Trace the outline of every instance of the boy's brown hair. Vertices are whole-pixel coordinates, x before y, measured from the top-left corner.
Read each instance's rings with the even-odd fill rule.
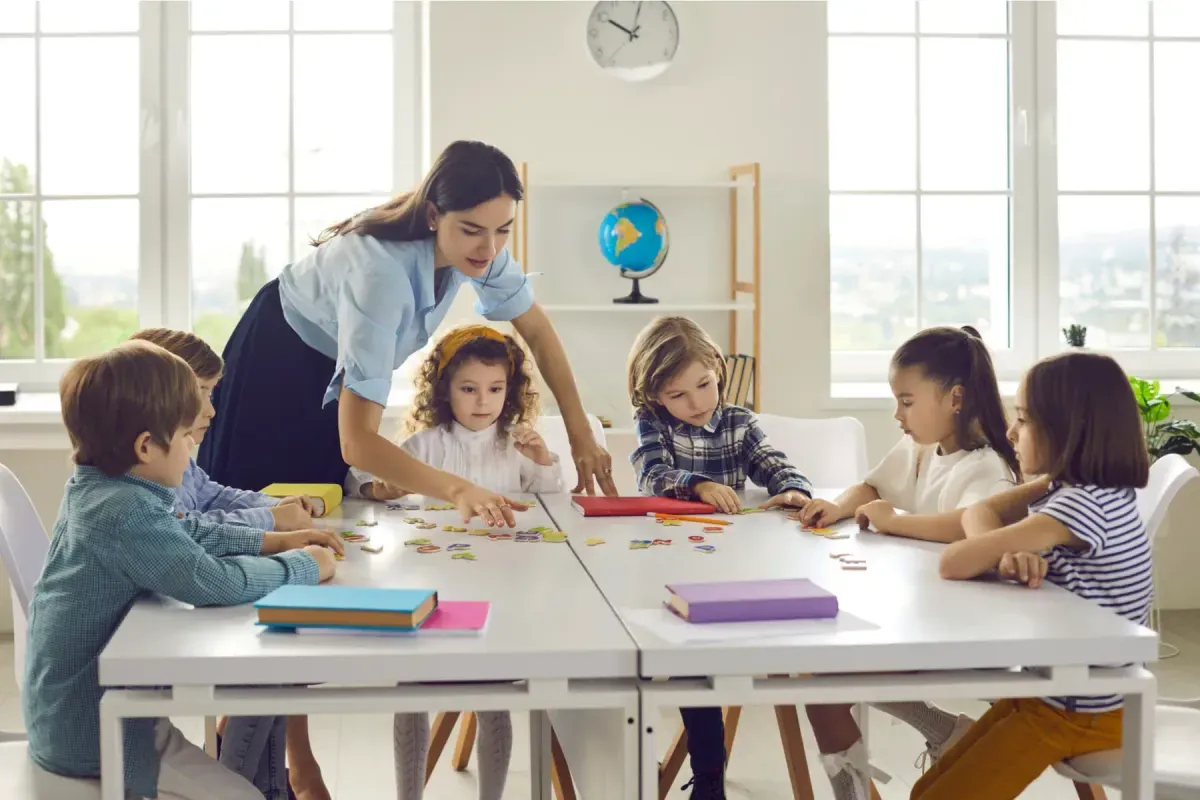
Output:
[[[223,370],[223,359],[203,339],[189,332],[163,328],[142,329],[131,336],[131,340],[144,340],[152,343],[183,359],[191,368],[199,380],[208,380],[219,378]]]
[[[1115,360],[1099,353],[1072,351],[1047,358],[1034,365],[1025,376],[1025,413],[1035,429],[1042,472],[1054,480],[1076,485],[1092,485],[1109,488],[1143,488],[1148,482],[1149,458],[1137,404],[1128,378]]]
[[[658,317],[640,332],[631,351],[628,363],[628,390],[633,408],[659,413],[661,408],[656,399],[668,382],[692,363],[698,361],[714,371],[717,377],[719,398],[724,401],[727,378],[726,363],[722,353],[709,335],[691,319],[677,316]]]
[[[77,360],[67,369],[60,382],[60,396],[63,419],[73,446],[75,464],[96,467],[111,477],[124,474],[139,463],[134,447],[137,437],[147,431],[158,446],[169,448],[171,440],[180,429],[191,425],[200,412],[200,399],[196,387],[196,376],[185,361],[160,347],[145,341],[129,341],[101,355]]]

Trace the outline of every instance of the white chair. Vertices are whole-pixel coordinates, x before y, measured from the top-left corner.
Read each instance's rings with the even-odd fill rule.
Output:
[[[13,611],[14,627],[14,674],[19,689],[24,672],[26,620],[34,586],[43,569],[49,547],[49,539],[31,500],[16,476],[0,463],[0,556],[9,575],[14,603]]]
[[[534,426],[544,439],[549,450],[559,456],[563,471],[564,491],[569,492],[576,485],[578,474],[573,461],[567,431],[562,416],[540,416]],[[601,446],[605,446],[606,441],[604,429],[600,421],[595,415],[587,414],[594,437]]]
[[[823,489],[844,488],[862,481],[868,471],[866,436],[862,423],[854,417],[842,417],[822,419],[802,419],[769,414],[758,414],[758,421],[769,443],[788,457],[789,461],[809,479],[814,487]]]
[[[1200,739],[1200,700],[1164,700],[1156,708],[1155,747],[1155,765],[1156,785],[1163,787],[1181,787],[1192,791],[1190,796],[1200,798],[1200,758],[1196,758],[1196,746]],[[1138,508],[1152,545],[1172,501],[1184,485],[1200,476],[1199,472],[1181,455],[1172,454],[1160,458],[1151,465],[1148,484],[1137,495]],[[1078,796],[1083,800],[1101,800],[1104,796],[1102,786],[1119,787],[1121,779],[1121,750],[1114,750],[1088,754],[1056,764],[1055,771],[1075,782]],[[1161,632],[1157,598],[1151,613],[1151,627]]]
[[[0,796],[8,800],[100,800],[101,792],[98,781],[63,777],[35,769],[27,754],[27,743],[23,736],[16,734],[0,733]]]

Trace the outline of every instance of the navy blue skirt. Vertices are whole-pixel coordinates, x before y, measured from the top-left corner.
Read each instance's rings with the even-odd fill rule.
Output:
[[[224,350],[224,374],[212,397],[217,414],[200,448],[197,461],[213,480],[232,487],[257,491],[274,482],[343,483],[349,468],[341,456],[336,400],[322,408],[322,399],[335,372],[336,362],[305,344],[286,321],[282,309],[278,280],[272,280],[262,287],[243,314]]]

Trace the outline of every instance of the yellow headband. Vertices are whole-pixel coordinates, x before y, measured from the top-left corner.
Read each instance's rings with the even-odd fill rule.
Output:
[[[473,325],[457,329],[447,334],[439,345],[440,356],[438,370],[440,374],[462,347],[476,339],[484,338],[506,344],[508,339],[504,334],[486,325]]]

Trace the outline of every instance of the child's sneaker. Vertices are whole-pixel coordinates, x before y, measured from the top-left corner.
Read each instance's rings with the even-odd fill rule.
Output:
[[[725,800],[723,772],[696,775],[686,784],[680,788],[685,789],[692,788],[688,800]]]
[[[836,800],[871,800],[870,788],[872,771],[865,746],[860,738],[847,750],[839,753],[821,754],[820,758],[830,779]]]
[[[963,737],[974,723],[975,719],[959,713],[954,727],[949,737],[938,745],[927,743],[926,750],[920,755],[914,765],[923,773],[934,764],[955,744]]]

